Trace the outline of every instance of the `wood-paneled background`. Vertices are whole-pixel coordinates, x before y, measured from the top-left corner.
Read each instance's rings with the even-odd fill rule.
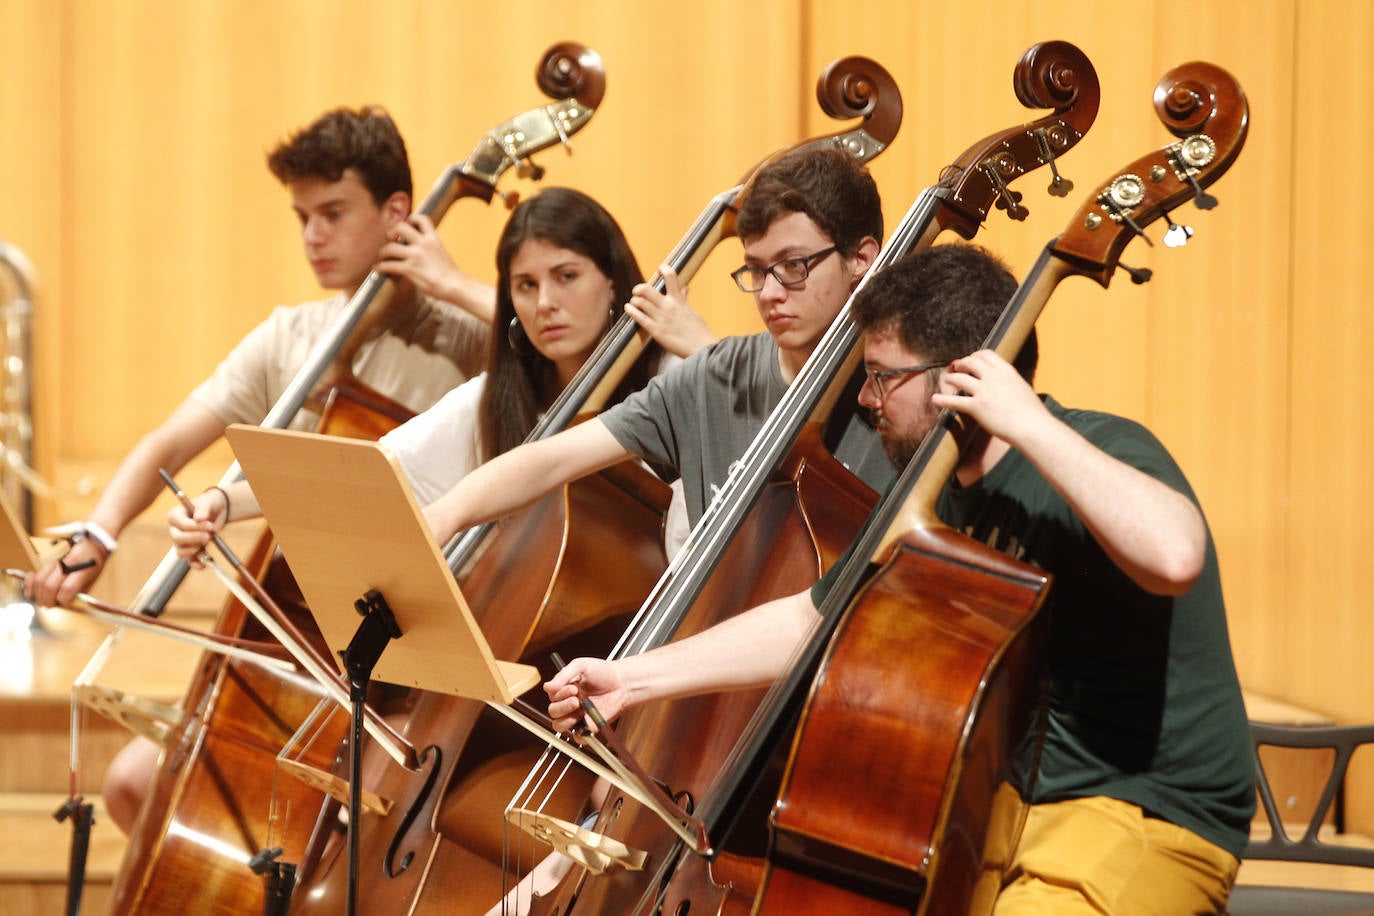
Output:
[[[317,296],[284,194],[263,166],[264,152],[324,108],[375,102],[390,108],[407,137],[420,196],[447,163],[464,158],[487,128],[542,101],[532,71],[547,46],[569,38],[593,46],[604,58],[609,89],[600,112],[574,141],[575,155],[545,152],[546,182],[573,185],[598,197],[619,217],[647,270],[656,266],[712,194],[733,185],[749,165],[777,147],[836,126],[816,108],[813,85],[823,65],[840,55],[865,54],[887,66],[902,89],[907,109],[899,138],[874,165],[891,226],[948,161],[976,139],[1034,116],[1016,103],[1009,80],[1019,55],[1036,40],[1069,39],[1087,52],[1102,80],[1102,111],[1087,138],[1060,165],[1083,193],[1168,138],[1150,106],[1155,81],[1176,63],[1205,58],[1232,70],[1248,92],[1251,134],[1239,161],[1214,189],[1220,208],[1175,214],[1197,231],[1184,250],[1131,244],[1122,260],[1155,269],[1151,284],[1067,282],[1042,318],[1042,386],[1070,405],[1106,409],[1144,421],[1169,445],[1201,495],[1220,549],[1237,662],[1245,687],[1354,721],[1374,720],[1374,680],[1365,668],[1374,639],[1374,590],[1363,574],[1374,494],[1360,467],[1374,446],[1370,317],[1362,265],[1371,214],[1365,171],[1374,142],[1374,4],[1363,0],[1205,0],[1201,3],[977,0],[958,3],[698,0],[692,4],[531,2],[507,7],[440,0],[383,4],[350,0],[4,0],[0,20],[0,237],[26,251],[39,273],[34,412],[39,467],[69,492],[84,474],[100,480],[273,305]],[[1024,224],[994,218],[980,238],[1023,271],[1081,202],[1048,197],[1039,173],[1020,186],[1032,213]],[[693,300],[721,334],[757,329],[752,305],[724,276],[740,257],[733,241],[715,253],[693,285]],[[504,207],[460,202],[442,230],[460,263],[488,280]],[[1350,797],[1354,826],[1374,832],[1374,775],[1363,773]],[[42,506],[43,522],[79,514],[90,499],[70,497]],[[221,449],[191,470],[211,482],[230,457]]]

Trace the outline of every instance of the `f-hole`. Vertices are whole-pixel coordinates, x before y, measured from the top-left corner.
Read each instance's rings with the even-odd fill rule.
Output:
[[[440,769],[439,765],[442,759],[442,752],[438,746],[430,745],[418,758],[423,765],[432,757],[434,762],[430,769],[422,788],[399,825],[388,849],[384,865],[387,875],[392,878],[397,877],[407,870],[414,860],[414,852],[407,852],[396,866],[396,856],[408,830],[422,811],[435,785]],[[358,825],[352,825],[349,829],[358,829]]]

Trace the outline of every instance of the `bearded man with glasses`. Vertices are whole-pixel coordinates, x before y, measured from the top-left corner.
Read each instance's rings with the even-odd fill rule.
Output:
[[[864,335],[865,382],[858,401],[872,412],[893,463],[906,466],[945,408],[962,418],[960,463],[935,500],[938,519],[981,543],[1044,569],[1055,577],[1047,600],[1049,685],[1043,742],[1016,735],[1013,786],[1030,806],[992,911],[993,916],[1195,914],[1224,912],[1255,806],[1254,766],[1244,705],[1230,647],[1216,551],[1200,506],[1182,471],[1156,437],[1136,422],[1101,412],[1067,408],[1032,387],[1039,352],[1034,328],[1012,364],[982,345],[1018,286],[1001,261],[977,246],[954,244],[919,251],[881,271],[855,299],[850,312]],[[586,699],[608,720],[635,706],[685,696],[768,685],[787,668],[824,606],[842,559],[813,588],[742,612],[693,636],[618,660],[575,659],[545,685],[556,729],[566,732],[580,721]]]

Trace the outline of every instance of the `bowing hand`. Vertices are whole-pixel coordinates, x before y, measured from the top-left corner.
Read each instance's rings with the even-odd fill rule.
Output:
[[[77,543],[62,557],[45,563],[36,571],[26,577],[22,592],[37,605],[47,607],[68,606],[79,593],[85,592],[101,573],[108,555],[98,544],[88,538]]]
[[[204,565],[199,557],[212,539],[223,527],[227,519],[228,503],[221,490],[213,488],[191,500],[191,511],[179,504],[172,508],[167,515],[170,536],[178,555],[188,560],[193,567],[200,568]]]
[[[630,704],[629,693],[613,662],[591,658],[577,658],[564,667],[543,686],[550,700],[548,713],[554,724],[554,730],[566,734],[584,721],[594,732],[595,727],[586,717],[582,704],[584,699],[591,701],[606,721],[612,720]]]

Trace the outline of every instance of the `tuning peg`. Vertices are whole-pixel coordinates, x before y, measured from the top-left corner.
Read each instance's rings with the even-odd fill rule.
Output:
[[[1010,190],[1003,180],[997,157],[990,157],[979,166],[995,187],[997,195],[995,204],[996,208],[1005,210],[1010,218],[1020,221],[1026,219],[1029,209],[1019,206],[1023,195],[1019,192]]]
[[[1126,173],[1113,180],[1099,197],[1100,203],[1112,213],[1118,220],[1126,225],[1137,235],[1144,239],[1147,245],[1153,247],[1153,243],[1129,214],[1129,209],[1138,205],[1144,200],[1144,184],[1137,175]]]
[[[995,207],[1006,211],[1010,218],[1020,221],[1025,220],[1029,212],[1027,208],[1021,207],[1019,203],[1023,196],[1020,192],[1015,191],[1002,187],[995,203]]]
[[[1195,204],[1199,209],[1208,210],[1215,208],[1219,200],[1204,191],[1194,178],[1195,172],[1209,165],[1215,160],[1217,149],[1215,141],[1205,134],[1197,134],[1187,138],[1170,148],[1169,152],[1178,173],[1193,187]]]
[[[1169,212],[1165,211],[1163,215],[1168,225],[1164,238],[1164,245],[1171,248],[1184,246],[1193,235],[1193,231],[1191,227],[1174,223]]]
[[[1219,202],[1216,198],[1202,189],[1190,173],[1185,173],[1185,177],[1194,190],[1195,196],[1194,201],[1196,206],[1202,210],[1209,210],[1215,208]]]
[[[542,179],[546,171],[531,159],[527,159],[518,163],[517,170],[517,175],[522,178],[538,181]]]
[[[1149,281],[1152,277],[1152,270],[1145,268],[1133,268],[1118,261],[1118,267],[1127,272],[1130,277],[1133,284],[1141,285]]]
[[[520,199],[519,193],[513,191],[509,192],[496,189],[495,194],[500,198],[507,209],[514,209],[518,204]]]
[[[565,115],[576,117],[578,112],[574,109],[567,113],[560,111],[555,114],[550,112],[550,119],[555,129],[559,136],[559,142],[571,155],[572,151],[572,146],[569,135],[565,128]],[[549,112],[548,107],[545,112]]]
[[[1034,132],[1042,157],[1049,166],[1052,174],[1052,180],[1048,188],[1049,195],[1060,197],[1065,197],[1074,189],[1074,183],[1070,180],[1063,178],[1058,171],[1054,154],[1051,146],[1043,128]]]

